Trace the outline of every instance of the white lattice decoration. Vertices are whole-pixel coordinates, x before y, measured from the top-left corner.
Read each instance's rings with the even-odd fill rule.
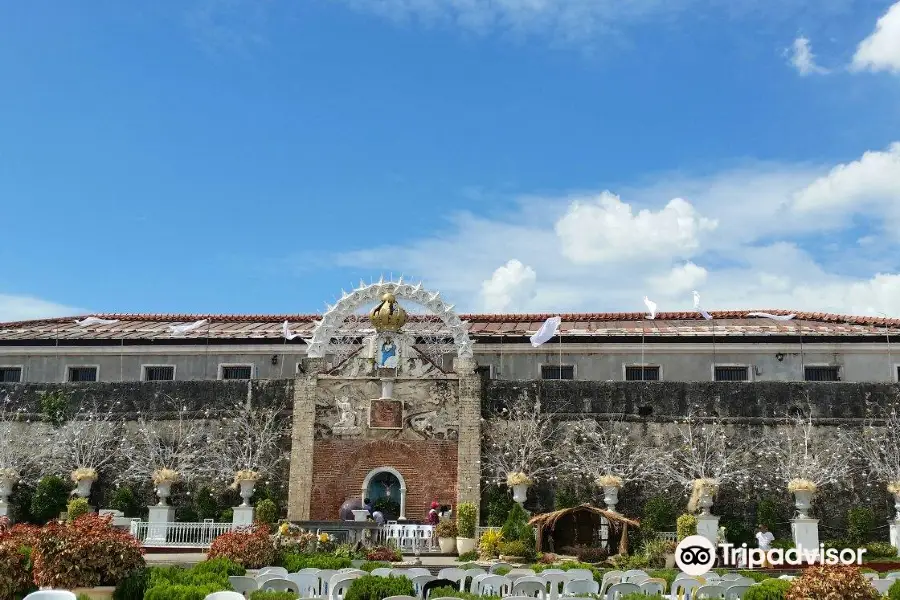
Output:
[[[445,345],[447,349],[453,348],[459,357],[470,359],[473,355],[473,343],[468,334],[468,324],[460,319],[453,306],[444,302],[439,293],[424,289],[421,283],[414,285],[402,282],[402,278],[395,282],[382,280],[369,284],[361,283],[358,288],[350,292],[343,292],[340,300],[333,306],[329,306],[322,319],[316,322],[311,337],[305,340],[308,345],[307,356],[314,358],[323,358],[327,355],[346,355],[348,348],[347,337],[352,334],[365,335],[373,331],[370,324],[365,329],[357,312],[365,304],[377,302],[386,293],[424,308],[441,321],[443,333],[439,335],[432,332],[418,331],[417,323],[412,322],[403,330],[412,335],[421,334],[427,338],[423,345],[429,348],[428,354],[440,353],[441,339],[453,340]],[[429,343],[434,336],[436,344]],[[358,327],[347,328],[352,324]]]

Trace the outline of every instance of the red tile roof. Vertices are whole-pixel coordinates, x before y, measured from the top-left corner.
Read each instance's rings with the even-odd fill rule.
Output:
[[[670,337],[798,335],[827,337],[836,336],[879,338],[900,333],[900,319],[799,312],[793,321],[780,321],[764,318],[747,317],[748,311],[718,311],[711,313],[715,320],[706,321],[696,311],[658,313],[656,320],[647,320],[644,313],[582,313],[562,314],[561,334],[572,336],[635,336]],[[116,324],[79,327],[74,324],[76,317],[0,323],[0,342],[58,339],[75,340],[130,340],[171,338],[169,325],[189,323],[204,319],[209,321],[208,325],[187,333],[186,338],[235,339],[277,339],[281,337],[281,325],[286,319],[294,333],[307,334],[320,315],[308,314],[278,315],[149,314],[115,314],[95,314],[99,318],[119,320]],[[487,341],[494,337],[521,337],[536,331],[551,314],[462,314],[461,318],[469,323],[470,334]],[[762,312],[784,315],[789,313],[783,310],[767,310]]]

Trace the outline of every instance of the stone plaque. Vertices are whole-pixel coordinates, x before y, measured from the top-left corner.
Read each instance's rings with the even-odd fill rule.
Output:
[[[370,401],[370,420],[369,427],[373,429],[403,429],[403,406],[402,402],[398,400],[380,399],[374,399]]]

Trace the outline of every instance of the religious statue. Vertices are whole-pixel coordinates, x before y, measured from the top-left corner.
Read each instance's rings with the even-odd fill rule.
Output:
[[[336,433],[355,433],[359,431],[357,424],[357,416],[347,395],[339,397],[336,403],[340,413],[340,418],[331,429]]]
[[[397,355],[397,348],[396,344],[392,338],[387,338],[383,343],[381,347],[380,360],[379,362],[381,367],[386,368],[397,368],[399,365],[399,359]]]

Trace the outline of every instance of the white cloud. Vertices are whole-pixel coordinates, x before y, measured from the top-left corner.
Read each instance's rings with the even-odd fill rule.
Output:
[[[512,259],[503,266],[496,269],[489,280],[484,281],[481,288],[484,310],[490,312],[504,312],[525,310],[527,305],[534,297],[537,279],[535,271],[518,260]]]
[[[650,282],[654,292],[658,292],[670,295],[684,294],[693,290],[699,287],[706,281],[708,273],[706,269],[690,262],[672,267],[671,271],[665,275],[650,278]]]
[[[85,314],[89,311],[26,296],[0,294],[0,322],[6,322],[65,316]]]
[[[860,43],[853,58],[851,68],[855,70],[885,71],[900,73],[900,2],[896,2],[877,22],[874,32]]]
[[[816,74],[826,74],[830,71],[822,67],[817,64],[811,47],[810,40],[801,36],[794,40],[791,50],[791,64],[797,70],[800,75],[804,76]]]
[[[625,203],[617,196],[607,191],[590,200],[577,200],[572,203],[564,216],[556,223],[555,230],[559,238],[563,254],[574,263],[581,264],[604,263],[621,261],[668,259],[691,256],[700,246],[701,234],[716,229],[717,221],[700,216],[691,204],[680,198],[675,198],[659,211],[644,209],[634,214],[631,205]]]
[[[650,185],[620,188],[621,198],[608,194],[524,198],[507,214],[491,218],[467,213],[453,215],[451,226],[435,235],[389,246],[340,254],[335,260],[341,266],[421,274],[427,286],[439,289],[463,311],[485,310],[486,280],[505,311],[564,312],[643,311],[642,296],[650,294],[662,310],[692,310],[691,289],[701,291],[705,309],[784,309],[873,314],[878,311],[900,316],[900,250],[895,234],[882,228],[884,217],[893,214],[887,203],[852,205],[871,225],[867,228],[839,214],[815,214],[794,209],[796,199],[838,170],[829,165],[782,165],[763,163],[704,177],[660,176]],[[506,293],[502,281],[519,267],[508,269],[510,256],[540,276],[526,294]],[[672,203],[668,198],[685,198],[674,204],[689,226],[678,230],[671,218],[660,220]],[[557,232],[569,228],[581,234],[575,252]],[[659,232],[643,225],[640,211],[631,211],[630,206],[641,206]],[[806,246],[827,231],[828,245],[815,241],[815,255]],[[700,219],[717,222],[718,227],[697,227]],[[612,224],[616,232],[596,231]],[[588,224],[595,212],[603,217]],[[505,266],[495,278],[496,265]],[[672,231],[694,232],[675,236]],[[856,243],[865,236],[867,244]]]
[[[818,212],[839,211],[856,212],[872,204],[880,204],[892,213],[900,207],[900,142],[895,142],[885,151],[868,151],[858,160],[835,166],[828,174],[817,179],[794,196],[794,208],[801,212]]]

